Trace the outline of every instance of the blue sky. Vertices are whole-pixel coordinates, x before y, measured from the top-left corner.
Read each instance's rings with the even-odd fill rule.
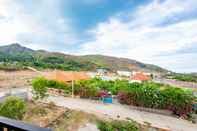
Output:
[[[177,72],[197,72],[197,1],[193,0],[27,0],[0,0],[0,45],[4,45],[17,42],[25,46],[35,49],[42,49],[79,55],[92,54],[100,54],[135,59],[139,61],[158,65]]]

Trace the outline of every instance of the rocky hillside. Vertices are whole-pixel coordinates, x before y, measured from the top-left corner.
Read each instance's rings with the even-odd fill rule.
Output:
[[[50,52],[42,50],[33,50],[29,48],[21,46],[21,45],[16,43],[14,44],[4,46],[0,46],[0,61],[5,63],[18,63],[18,65],[23,66],[32,66],[40,68],[55,68],[65,70],[94,70],[97,68],[104,68],[108,69],[112,71],[121,70],[128,70],[126,71],[135,70],[141,70],[155,72],[160,72],[165,73],[167,70],[164,69],[154,65],[146,64],[139,62],[138,61],[125,58],[120,58],[108,56],[98,55],[93,55],[77,56],[54,52]]]

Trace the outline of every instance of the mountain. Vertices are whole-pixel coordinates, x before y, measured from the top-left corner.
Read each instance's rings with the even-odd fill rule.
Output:
[[[109,56],[99,55],[86,55],[84,56],[80,56],[81,60],[82,59],[88,60],[97,64],[98,65],[103,66],[107,68],[110,67],[110,69],[115,70],[126,70],[124,71],[139,70],[155,72],[164,72],[168,71],[158,66],[153,65],[149,64],[145,64],[141,62],[138,62],[138,61],[126,58],[121,58]]]
[[[4,46],[0,46],[0,61],[5,61],[8,63],[17,62],[22,66],[33,66],[39,68],[56,68],[64,70],[94,70],[98,68],[104,68],[108,69],[112,71],[123,70],[129,71],[134,70],[141,70],[150,72],[165,73],[167,72],[167,70],[155,65],[147,64],[133,60],[125,58],[119,58],[110,56],[98,55],[89,55],[79,56],[71,55],[55,52],[50,52],[43,50],[33,50],[29,48],[21,46],[20,44],[15,43],[13,44]]]
[[[14,44],[2,46],[0,46],[0,52],[4,54],[13,55],[21,53],[33,53],[34,51],[34,50],[24,47],[17,43],[14,43]]]

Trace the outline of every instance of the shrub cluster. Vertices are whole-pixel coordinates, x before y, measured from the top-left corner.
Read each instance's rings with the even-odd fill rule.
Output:
[[[48,88],[50,88],[61,89],[65,91],[65,93],[69,93],[71,92],[71,88],[66,84],[65,83],[53,80],[48,80],[42,77],[38,77],[40,78],[37,78],[32,81],[33,91],[35,99],[42,99],[47,96],[47,92]]]
[[[2,116],[14,119],[20,120],[22,119],[24,114],[26,111],[26,105],[24,101],[25,100],[23,100],[20,98],[12,96],[8,97],[7,97],[5,101],[2,104],[1,102],[0,109],[0,116]]]
[[[181,89],[181,88],[172,87],[170,86],[160,87],[159,84],[154,83],[150,82],[152,83],[143,83],[141,84],[137,83],[129,84],[129,86],[125,89],[121,89],[118,94],[118,98],[120,102],[121,103],[131,105],[146,107],[152,108],[163,109],[167,109],[172,111],[176,114],[181,116],[186,115],[192,111],[192,104],[195,98],[192,93],[191,91]]]
[[[182,116],[182,115],[186,115],[192,111],[192,104],[195,98],[191,91],[178,88],[167,85],[160,84],[152,82],[136,83],[130,83],[126,80],[106,81],[97,78],[93,78],[95,79],[79,81],[75,83],[75,94],[84,97],[106,96],[107,96],[107,92],[111,92],[113,95],[117,95],[120,102],[120,103],[125,104],[138,106],[152,108],[161,109],[165,109],[173,111],[176,114]]]
[[[131,83],[128,81],[124,80],[108,81],[104,81],[100,79],[96,78],[93,79],[76,81],[74,85],[74,91],[75,95],[80,95],[78,96],[87,98],[96,97],[108,97],[108,92],[110,92],[114,95],[117,95],[120,103],[125,104],[138,106],[152,108],[161,109],[165,109],[173,111],[176,114],[181,116],[189,114],[192,110],[192,103],[194,102],[195,98],[191,91],[178,88],[167,85],[158,84],[153,82],[135,83]],[[43,78],[37,78],[37,79],[33,81],[33,86],[34,90],[38,92],[37,94],[38,98],[42,98],[45,94],[47,88],[54,88],[68,90],[66,91],[71,92],[71,88],[66,85],[66,84],[55,81],[47,80]]]

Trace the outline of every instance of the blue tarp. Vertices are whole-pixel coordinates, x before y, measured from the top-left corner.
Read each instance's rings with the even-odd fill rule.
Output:
[[[106,97],[108,98],[103,98],[103,103],[107,103],[112,104],[113,100],[112,101],[112,97]]]

